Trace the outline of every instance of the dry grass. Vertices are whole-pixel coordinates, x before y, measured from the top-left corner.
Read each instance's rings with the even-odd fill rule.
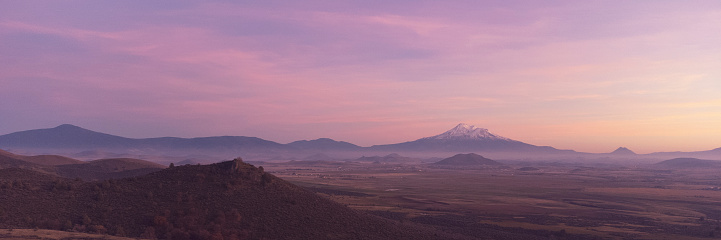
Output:
[[[334,200],[360,210],[396,212],[405,216],[404,220],[409,221],[438,216],[437,222],[423,222],[438,225],[456,224],[459,228],[448,228],[453,231],[486,226],[497,226],[512,232],[521,229],[551,232],[563,230],[567,233],[606,239],[703,239],[712,235],[721,236],[721,191],[705,190],[715,186],[721,186],[721,179],[716,171],[700,170],[696,171],[684,170],[661,172],[652,169],[539,166],[541,170],[530,173],[509,169],[496,168],[463,170],[438,169],[421,166],[350,164],[342,167],[324,168],[315,166],[311,169],[287,171],[287,167],[280,165],[265,167],[279,176],[303,186],[367,193],[374,196],[355,196],[323,195]],[[478,224],[468,224],[461,226],[460,222],[475,220]]]
[[[102,240],[132,240],[137,238],[128,238],[105,235],[83,233],[41,229],[0,229],[0,239],[17,240],[34,240],[41,239],[52,240],[69,239]]]

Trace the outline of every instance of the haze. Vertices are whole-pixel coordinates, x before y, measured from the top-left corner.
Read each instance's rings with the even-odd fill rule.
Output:
[[[641,153],[660,151],[694,151],[718,148],[721,137],[721,34],[721,2],[717,1],[499,1],[308,1],[288,3],[281,1],[199,2],[95,1],[4,1],[0,8],[0,134],[70,123],[108,133],[131,137],[244,135],[282,142],[327,137],[364,146],[402,142],[436,134],[460,122],[471,123],[510,138],[533,144],[589,152],[609,152],[622,145]]]

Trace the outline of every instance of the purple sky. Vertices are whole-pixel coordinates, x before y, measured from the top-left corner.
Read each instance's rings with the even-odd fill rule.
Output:
[[[462,122],[490,129],[495,134],[533,144],[591,152],[609,152],[622,145],[637,152],[710,150],[721,145],[721,1],[363,1],[221,1],[210,3],[175,1],[7,1],[0,2],[0,134],[70,123],[101,132],[130,137],[244,135],[285,143],[296,140],[328,137],[365,146],[408,141],[440,133]]]

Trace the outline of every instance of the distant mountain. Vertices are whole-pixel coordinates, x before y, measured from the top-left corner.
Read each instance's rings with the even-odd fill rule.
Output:
[[[677,168],[721,168],[721,161],[713,160],[705,160],[694,158],[676,158],[674,159],[668,160],[657,163],[655,165],[660,167]]]
[[[484,157],[474,153],[467,154],[458,154],[435,163],[432,165],[455,166],[469,166],[498,165],[504,165],[500,163],[490,159]]]
[[[113,158],[159,156],[186,159],[190,156],[204,156],[204,159],[227,159],[241,155],[262,159],[284,157],[296,158],[311,153],[336,152],[360,152],[372,154],[404,153],[413,152],[439,153],[476,152],[498,157],[514,156],[523,157],[533,156],[560,157],[590,157],[594,154],[581,153],[570,150],[561,150],[547,146],[537,146],[493,134],[487,129],[461,123],[444,133],[407,142],[367,147],[361,147],[351,143],[325,138],[310,140],[304,140],[283,144],[255,137],[241,136],[221,136],[189,138],[166,137],[137,139],[118,136],[93,131],[69,124],[64,124],[53,128],[22,131],[0,136],[0,148],[9,149],[20,152],[38,154],[58,154],[69,155],[81,159]],[[655,159],[664,159],[686,157],[721,160],[721,147],[708,151],[686,152],[664,152],[638,155],[636,156]],[[621,147],[608,156],[633,156],[635,153],[629,149]],[[41,162],[51,156],[42,156],[34,159]]]
[[[395,144],[372,146],[371,149],[377,150],[402,152],[403,151],[431,151],[454,152],[484,151],[485,152],[525,152],[548,153],[571,153],[574,151],[560,150],[550,147],[532,145],[490,133],[487,129],[461,123],[449,130],[441,134],[435,136],[423,138],[413,141]]]
[[[242,151],[276,151],[291,150],[291,147],[285,145],[255,137],[235,136],[202,137],[196,138],[181,138],[171,137],[136,139],[121,137],[93,131],[72,125],[65,124],[54,128],[23,131],[0,136],[0,148],[11,149],[38,149],[61,150],[73,150],[91,152],[115,152],[154,153],[161,152],[177,154],[192,153],[196,151],[219,154],[230,153],[238,153]]]
[[[674,158],[697,158],[702,159],[721,160],[721,148],[717,148],[712,150],[702,151],[682,152],[678,151],[674,152],[657,152],[643,155],[656,158],[667,158],[665,159]]]
[[[423,140],[474,140],[497,141],[505,141],[509,142],[513,141],[513,140],[500,136],[490,133],[488,129],[475,127],[476,126],[460,123],[455,127],[441,134],[435,136],[423,138]]]
[[[619,148],[610,153],[610,154],[617,155],[636,155],[636,153],[629,149],[625,147],[619,147]]]
[[[132,147],[133,143],[133,139],[127,138],[96,132],[68,124],[64,124],[54,128],[22,131],[0,136],[0,147],[5,149],[16,148],[44,148],[48,149],[67,148],[111,148]]]
[[[289,143],[288,146],[301,150],[326,150],[324,151],[331,150],[359,150],[362,148],[354,144],[342,141],[336,141],[332,139],[326,138],[320,138],[313,140],[302,140]]]

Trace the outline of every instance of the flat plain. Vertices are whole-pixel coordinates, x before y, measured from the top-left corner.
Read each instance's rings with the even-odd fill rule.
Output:
[[[705,239],[721,237],[721,176],[718,169],[657,169],[650,165],[637,167],[608,166],[602,167],[591,167],[575,164],[513,164],[496,167],[444,168],[422,163],[406,164],[345,162],[339,163],[328,162],[304,165],[289,163],[262,163],[266,170],[278,176],[352,208],[396,220],[418,224],[475,238],[493,238],[497,232],[515,232],[534,235],[540,238],[577,239]]]

